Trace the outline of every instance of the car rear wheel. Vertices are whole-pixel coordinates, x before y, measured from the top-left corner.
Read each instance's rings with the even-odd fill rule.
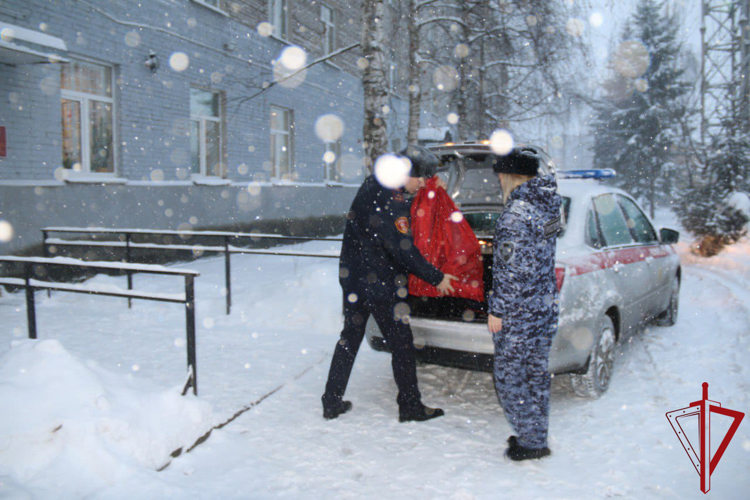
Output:
[[[671,294],[669,304],[666,310],[657,317],[654,322],[657,326],[673,326],[676,324],[679,307],[679,300],[680,280],[676,275],[673,281]]]
[[[574,392],[579,396],[591,398],[599,398],[607,389],[611,379],[614,362],[615,347],[616,343],[613,320],[608,316],[604,316],[601,323],[597,344],[592,351],[587,370],[584,374],[571,374],[571,384]]]

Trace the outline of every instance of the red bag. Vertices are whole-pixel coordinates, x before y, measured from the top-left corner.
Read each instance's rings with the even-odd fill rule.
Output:
[[[446,191],[437,187],[438,176],[427,180],[426,187],[421,189],[416,196],[411,208],[412,233],[415,244],[425,258],[442,272],[456,276],[459,279],[452,282],[455,291],[449,295],[484,302],[483,266],[480,245],[473,231]],[[438,297],[439,293],[435,287],[413,275],[409,275],[409,293],[415,296]]]

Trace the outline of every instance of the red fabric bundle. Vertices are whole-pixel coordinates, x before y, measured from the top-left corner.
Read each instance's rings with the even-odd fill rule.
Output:
[[[484,298],[483,269],[480,245],[473,231],[446,191],[436,185],[439,177],[435,176],[427,181],[426,186],[417,193],[411,208],[412,231],[414,242],[424,257],[433,265],[445,273],[454,275],[459,279],[451,283],[455,291],[450,295],[482,302]],[[409,275],[409,293],[415,296],[438,297],[439,293],[435,287],[413,275]]]

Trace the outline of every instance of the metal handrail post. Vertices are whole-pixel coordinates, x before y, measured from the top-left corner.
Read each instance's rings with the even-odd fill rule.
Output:
[[[48,231],[46,230],[42,230],[43,240],[43,249],[42,247],[44,257],[47,258],[49,257],[49,253],[47,243],[46,241],[48,237]]]
[[[131,250],[130,243],[131,237],[130,233],[126,233],[126,262],[131,264]],[[132,290],[133,285],[132,272],[129,270],[126,271],[127,277],[128,290]],[[128,308],[131,309],[132,307],[132,299],[128,297]]]
[[[35,310],[35,300],[34,289],[31,284],[32,270],[31,263],[26,263],[24,267],[25,279],[25,285],[26,301],[27,313],[28,335],[30,339],[37,339],[36,319]]]
[[[231,311],[232,300],[231,295],[231,272],[230,257],[231,253],[229,247],[229,236],[225,236],[224,239],[225,265],[225,277],[226,299],[226,314],[229,315]]]
[[[194,276],[185,276],[185,296],[187,340],[187,357],[188,369],[191,374],[192,379],[192,383],[187,386],[192,385],[193,389],[193,393],[197,396],[197,376],[196,353],[196,342],[195,335],[196,331],[195,314]]]
[[[43,238],[43,242],[42,247],[43,255],[45,258],[49,258],[49,252],[47,244],[48,232],[48,231],[43,229],[42,232]],[[47,294],[48,298],[51,297],[51,290],[47,289]]]

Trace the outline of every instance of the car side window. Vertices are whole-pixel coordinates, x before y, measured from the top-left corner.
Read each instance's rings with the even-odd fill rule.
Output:
[[[594,206],[596,211],[600,229],[606,246],[619,246],[633,243],[633,239],[622,212],[612,195],[608,194],[604,194],[594,198]]]
[[[637,243],[654,243],[658,241],[655,230],[640,208],[630,199],[618,194],[618,200],[625,214],[626,219],[626,223],[631,230]]]
[[[598,231],[597,226],[596,216],[593,209],[589,209],[587,214],[586,227],[586,231],[585,240],[586,244],[594,248],[601,248],[603,245]]]

